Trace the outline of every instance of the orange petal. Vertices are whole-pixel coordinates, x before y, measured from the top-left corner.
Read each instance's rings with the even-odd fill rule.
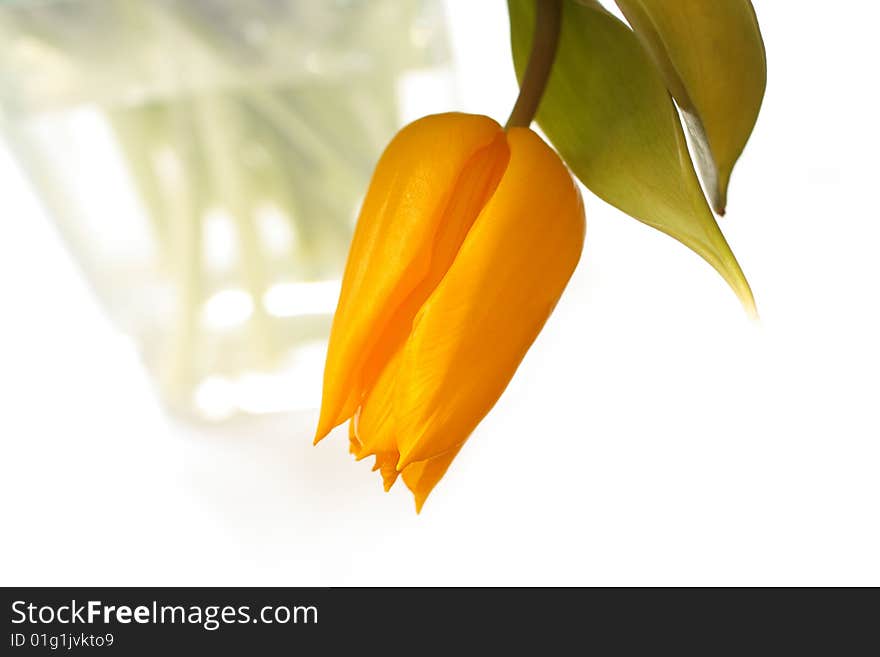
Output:
[[[490,144],[500,132],[500,126],[489,117],[453,113],[425,117],[405,127],[391,142],[377,165],[362,208],[351,247],[332,329],[324,378],[323,401],[316,442],[355,412],[363,394],[362,371],[365,363],[401,305],[425,278],[430,268],[436,233],[445,217],[445,210],[463,169],[474,154]]]
[[[360,441],[357,435],[356,426],[356,419],[353,417],[349,423],[349,452],[355,455],[359,454],[362,448]]]
[[[494,192],[506,168],[509,157],[509,151],[504,133],[500,131],[495,139],[487,146],[478,150],[464,166],[445,205],[442,218],[435,234],[430,254],[429,265],[423,278],[397,309],[364,364],[360,377],[364,392],[370,389],[408,337],[416,314],[450,267],[462,243],[480,212]]]
[[[362,455],[392,452],[397,452],[397,446],[393,414],[393,406],[395,391],[395,386],[400,360],[400,349],[389,361],[367,394],[358,417],[358,433],[362,446]]]
[[[384,452],[376,454],[375,463],[373,470],[379,470],[382,477],[384,490],[388,492],[395,482],[399,474],[396,469],[396,464],[398,457],[396,450],[393,452]]]
[[[414,495],[417,513],[420,512],[427,497],[435,486],[445,474],[449,466],[461,448],[461,445],[430,459],[410,464],[401,473],[405,483]]]
[[[553,309],[580,257],[585,229],[583,206],[577,187],[557,154],[529,129],[513,128],[508,132],[509,164],[499,185],[470,230],[451,267],[416,316],[402,356],[394,410],[401,457],[398,468],[439,455],[461,445],[501,395],[514,372]]]

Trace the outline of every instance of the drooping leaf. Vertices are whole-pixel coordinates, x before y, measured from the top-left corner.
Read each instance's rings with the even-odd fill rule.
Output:
[[[581,2],[563,1],[562,25],[557,55],[536,120],[578,178],[596,195],[637,219],[672,236],[699,254],[723,276],[749,312],[754,313],[754,301],[748,284],[703,195],[692,164],[679,118],[659,71],[631,29],[591,0]],[[512,50],[518,78],[522,78],[530,51],[535,18],[534,0],[509,0]]]
[[[766,60],[763,42],[751,0],[616,0],[617,4],[659,67],[669,89],[685,116],[685,121],[694,140],[699,168],[716,212],[724,214],[730,174],[752,131],[760,109],[766,84]]]

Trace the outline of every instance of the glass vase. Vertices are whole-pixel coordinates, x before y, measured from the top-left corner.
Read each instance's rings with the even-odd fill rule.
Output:
[[[190,417],[216,421],[237,415],[306,409],[318,403],[324,351],[357,208],[380,150],[407,117],[406,104],[449,93],[448,55],[440,3],[429,0],[14,0],[0,5],[0,131],[115,324],[133,337],[163,399],[172,410]]]

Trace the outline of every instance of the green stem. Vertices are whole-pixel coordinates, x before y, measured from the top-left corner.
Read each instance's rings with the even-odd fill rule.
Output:
[[[506,125],[506,129],[513,127],[529,127],[535,116],[555,59],[561,24],[561,0],[536,0],[537,4],[535,27],[530,56],[520,87],[520,92]]]

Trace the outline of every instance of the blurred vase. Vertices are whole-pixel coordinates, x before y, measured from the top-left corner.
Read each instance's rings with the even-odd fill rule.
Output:
[[[406,104],[443,107],[449,95],[448,55],[439,0],[14,0],[0,5],[0,131],[115,323],[134,338],[163,398],[172,409],[195,418],[218,420],[236,415],[311,408],[318,400],[325,343],[357,207],[381,148],[410,113]]]

